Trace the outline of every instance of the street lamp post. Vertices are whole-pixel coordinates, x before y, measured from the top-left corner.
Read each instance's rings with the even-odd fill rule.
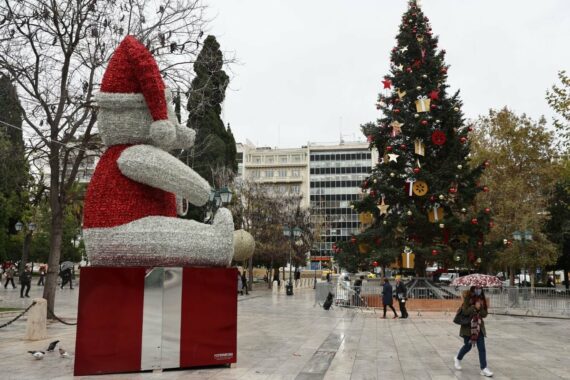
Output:
[[[223,187],[220,189],[212,189],[209,196],[209,200],[208,209],[206,213],[205,222],[208,223],[213,221],[213,218],[217,209],[230,203],[232,198],[232,193],[227,187]]]
[[[290,239],[289,256],[289,281],[287,287],[287,295],[293,295],[292,274],[292,248],[295,238],[301,237],[302,230],[298,227],[289,228],[288,226],[283,226],[283,235]]]
[[[514,231],[513,233],[513,237],[517,242],[521,243],[522,248],[521,251],[521,256],[523,257],[523,261],[526,262],[525,255],[525,246],[527,241],[531,241],[533,236],[532,235],[532,231],[530,230],[527,230],[523,231]],[[529,282],[530,280],[530,276],[528,269],[529,268],[523,268],[523,286],[526,279],[526,275],[528,275],[529,275]],[[526,274],[525,273],[526,270]]]
[[[27,224],[27,226],[22,223],[23,222],[18,221],[15,225],[16,232],[19,232],[24,230],[25,234],[23,244],[21,261],[19,266],[18,271],[20,275],[23,273],[24,269],[29,257],[29,249],[31,242],[33,232],[36,228],[36,224],[31,222]]]

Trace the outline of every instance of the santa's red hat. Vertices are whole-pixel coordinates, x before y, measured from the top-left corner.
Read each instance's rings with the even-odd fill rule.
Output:
[[[176,137],[176,126],[168,120],[167,102],[165,92],[165,86],[157,64],[154,58],[145,46],[132,36],[127,36],[119,45],[113,55],[103,76],[100,91],[100,95],[110,94],[115,101],[124,94],[126,98],[132,98],[132,95],[142,95],[153,121],[150,128],[150,135],[153,141],[159,145],[167,145],[173,142]]]

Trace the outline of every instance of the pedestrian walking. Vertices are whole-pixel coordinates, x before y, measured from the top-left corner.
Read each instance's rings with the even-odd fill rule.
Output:
[[[393,306],[392,301],[393,303],[393,293],[391,284],[389,282],[388,278],[384,278],[383,290],[382,294],[383,306],[383,318],[385,319],[386,317],[387,307],[391,307],[390,308],[394,313],[394,319],[398,318],[396,311]]]
[[[44,265],[41,265],[39,269],[39,279],[37,285],[38,286],[44,286],[45,276],[46,273],[46,269]]]
[[[12,264],[10,267],[5,270],[6,280],[4,287],[5,288],[7,288],[9,282],[10,283],[11,283],[13,289],[17,288],[14,282],[14,277],[16,270],[15,266]]]
[[[486,331],[483,319],[488,316],[487,305],[483,289],[478,286],[471,286],[470,290],[464,291],[463,296],[462,313],[466,316],[471,317],[470,324],[461,325],[460,330],[460,336],[463,337],[464,343],[454,360],[454,365],[457,370],[461,370],[461,361],[466,354],[476,345],[478,350],[480,367],[481,371],[480,374],[487,377],[493,376],[493,374],[487,366],[485,340]]]
[[[237,286],[238,294],[244,295],[243,294],[243,287],[242,276],[239,270],[237,272]]]
[[[356,306],[361,306],[361,300],[360,296],[361,290],[363,283],[363,281],[365,277],[362,275],[354,282],[353,286],[354,292],[354,297],[353,304]]]
[[[60,288],[63,289],[68,282],[70,286],[70,289],[73,289],[72,278],[72,273],[71,268],[67,268],[61,271],[60,272],[60,277],[62,278],[62,282]]]
[[[242,295],[244,290],[245,290],[245,294],[248,295],[249,293],[248,294],[247,276],[247,272],[244,270],[241,276],[242,286]]]
[[[26,297],[30,298],[29,297],[29,292],[31,287],[31,283],[32,277],[31,268],[27,265],[26,265],[24,270],[20,276],[21,291],[20,292],[20,298],[24,298],[24,292]]]
[[[552,288],[556,286],[552,277],[549,276],[546,284],[546,287]]]
[[[331,283],[331,274],[329,271],[326,275],[326,281],[327,283]]]
[[[405,319],[408,318],[408,313],[406,307],[407,294],[407,290],[405,285],[401,280],[401,276],[397,274],[396,279],[396,286],[395,291],[398,302],[401,315],[401,318]]]

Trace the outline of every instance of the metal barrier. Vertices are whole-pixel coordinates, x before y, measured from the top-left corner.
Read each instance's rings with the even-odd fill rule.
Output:
[[[488,288],[484,290],[489,303],[489,312],[495,314],[502,314],[559,317],[570,318],[570,292],[549,288],[526,288],[507,287],[503,288]],[[378,284],[371,285],[366,283],[360,287],[351,286],[350,282],[340,281],[336,283],[317,282],[315,297],[315,304],[322,305],[329,293],[333,294],[334,305],[345,308],[368,309],[382,308],[382,287]],[[406,308],[410,311],[417,312],[419,316],[423,312],[438,312],[453,313],[462,304],[462,288],[427,284],[422,287],[415,287],[408,290]],[[396,299],[393,304],[397,304]]]

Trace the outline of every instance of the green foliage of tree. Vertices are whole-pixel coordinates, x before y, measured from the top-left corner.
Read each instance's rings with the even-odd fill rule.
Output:
[[[227,167],[236,173],[237,169],[235,142],[229,126],[227,130],[221,118],[222,103],[225,97],[225,92],[230,79],[223,69],[224,61],[220,46],[215,37],[210,35],[204,41],[203,47],[194,64],[194,68],[196,75],[192,82],[187,104],[188,116],[187,126],[196,130],[196,139],[194,147],[190,150],[182,153],[182,160],[191,166],[213,185],[213,171],[220,167]]]
[[[474,159],[487,158],[491,164],[483,175],[482,180],[491,190],[483,200],[493,210],[495,227],[490,234],[490,239],[513,241],[512,235],[514,231],[532,230],[533,234],[533,241],[527,243],[525,248],[519,243],[513,242],[503,246],[495,258],[496,269],[512,269],[544,267],[556,261],[557,253],[556,248],[541,231],[546,220],[549,192],[561,172],[561,168],[555,159],[557,155],[554,145],[553,134],[548,131],[546,120],[542,118],[536,121],[525,115],[518,115],[506,108],[499,110],[490,110],[488,115],[479,117],[473,139],[473,151]]]
[[[22,134],[22,116],[19,99],[16,90],[8,76],[0,73],[0,261],[13,256],[14,250],[10,243],[10,235],[15,233],[14,225],[21,217],[25,201],[23,194],[28,180],[28,170],[24,152],[24,144]]]
[[[554,124],[558,132],[559,145],[563,154],[567,155],[570,148],[570,78],[565,71],[561,71],[557,74],[560,80],[560,85],[553,85],[549,91],[547,91],[546,99],[551,107],[560,117],[554,118]]]
[[[391,53],[391,73],[385,76],[377,107],[384,115],[377,122],[363,125],[362,130],[370,143],[370,148],[378,151],[381,160],[374,168],[362,185],[364,193],[363,199],[354,203],[356,211],[373,213],[376,222],[356,238],[358,242],[373,245],[380,238],[382,243],[376,249],[379,257],[392,255],[403,250],[404,246],[410,246],[415,254],[416,273],[424,276],[427,262],[438,261],[444,266],[452,266],[457,253],[468,265],[476,265],[483,254],[483,247],[491,218],[484,208],[474,204],[475,196],[485,189],[478,180],[486,166],[470,161],[469,127],[465,125],[458,93],[448,95],[447,74],[448,66],[444,63],[445,50],[438,50],[438,38],[433,35],[427,18],[417,4],[412,0],[402,18],[396,46]],[[428,188],[426,194],[409,192],[410,180],[414,185],[424,181]],[[445,211],[443,217],[429,221],[428,213],[439,206]],[[389,207],[385,215],[377,206],[383,202]],[[425,152],[416,149],[417,144],[422,144]]]
[[[548,208],[548,213],[549,217],[544,227],[544,229],[550,240],[556,243],[558,248],[562,252],[553,268],[557,269],[559,268],[564,270],[564,277],[566,289],[570,288],[570,283],[568,273],[570,270],[570,176],[566,176],[555,184],[550,200]]]

